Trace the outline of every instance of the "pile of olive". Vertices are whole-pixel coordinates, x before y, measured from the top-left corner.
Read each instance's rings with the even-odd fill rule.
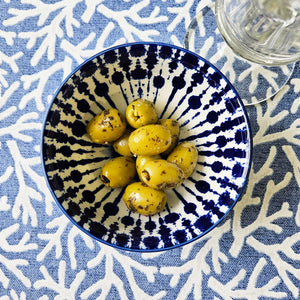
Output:
[[[198,153],[196,148],[191,142],[185,142],[178,144],[179,136],[179,123],[173,119],[158,119],[158,114],[153,103],[147,100],[137,99],[130,103],[127,108],[125,117],[117,110],[112,108],[103,111],[92,119],[87,126],[87,132],[93,142],[103,144],[113,143],[113,147],[116,152],[121,155],[108,161],[102,168],[100,178],[103,183],[109,187],[114,188],[126,186],[123,199],[127,207],[132,211],[145,215],[152,215],[160,211],[165,207],[167,200],[166,194],[163,190],[175,188],[191,175],[197,165]],[[133,182],[137,174],[140,181]]]

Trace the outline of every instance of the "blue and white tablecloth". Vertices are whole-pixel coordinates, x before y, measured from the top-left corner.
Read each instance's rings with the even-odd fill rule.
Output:
[[[95,241],[72,224],[57,206],[49,191],[42,171],[41,150],[41,140],[43,123],[54,93],[62,81],[75,67],[94,54],[113,45],[137,41],[159,41],[182,46],[185,32],[191,20],[199,9],[211,1],[172,0],[0,0],[0,232],[0,300],[43,299],[179,299],[300,299],[300,89],[300,69],[297,63],[292,79],[276,96],[261,104],[247,107],[252,129],[254,146],[253,165],[245,193],[227,218],[208,234],[195,242],[172,250],[150,253],[142,253],[121,251]]]

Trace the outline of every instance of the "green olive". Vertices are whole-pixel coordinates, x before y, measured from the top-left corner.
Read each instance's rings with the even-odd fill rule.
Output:
[[[177,164],[183,171],[185,175],[185,178],[188,178],[193,172],[197,164],[198,158],[198,152],[195,146],[195,145],[190,142],[184,142],[175,147],[175,148],[170,154],[167,159],[167,161]]]
[[[136,169],[139,177],[141,180],[141,173],[142,169],[146,162],[153,160],[160,159],[160,157],[159,155],[149,156],[144,156],[140,155],[142,156],[137,156],[136,161]]]
[[[150,156],[159,154],[163,152],[170,146],[171,140],[171,134],[169,130],[165,127],[161,125],[155,124],[150,124],[152,125],[147,125],[139,128],[133,131],[130,136],[128,142],[130,150],[134,155],[141,155]]]
[[[103,183],[107,186],[113,188],[121,187],[129,184],[136,175],[136,170],[135,163],[134,159],[130,157],[121,156],[112,159],[107,162],[102,168],[100,178]]]
[[[179,166],[175,164],[162,159],[153,160],[146,162],[142,169],[141,173],[141,177],[142,181],[152,188],[157,189],[171,189],[176,187],[181,184],[184,179],[184,173]]]
[[[120,138],[113,143],[113,147],[115,151],[121,155],[126,156],[132,156],[132,154],[130,151],[128,143],[128,139],[130,135],[131,131],[127,130]]]
[[[128,123],[128,124],[134,128],[138,128],[145,125],[152,124],[156,123],[158,119],[158,114],[155,107],[153,103],[147,100],[144,100],[139,98],[130,103],[127,107],[125,116]]]
[[[178,142],[180,130],[178,121],[174,119],[162,119],[158,120],[158,124],[159,124],[168,128],[171,134],[171,143],[168,149],[161,154],[163,155],[167,155],[174,149]]]
[[[97,115],[88,123],[87,128],[87,132],[93,142],[101,144],[106,144],[112,142],[116,140],[122,136],[126,129],[126,120],[117,109],[111,108],[103,111]]]
[[[165,207],[167,200],[166,195],[164,191],[154,189],[141,182],[136,182],[127,186],[124,193],[123,199],[127,207],[132,211],[136,212],[140,214],[149,216],[157,213],[161,211]]]

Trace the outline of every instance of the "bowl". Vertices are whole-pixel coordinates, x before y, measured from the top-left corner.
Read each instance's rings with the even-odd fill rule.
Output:
[[[45,120],[42,143],[42,152],[45,175],[50,189],[58,205],[74,224],[96,240],[120,249],[138,251],[157,251],[171,249],[196,240],[214,228],[229,213],[241,196],[247,180],[251,163],[252,143],[249,123],[245,109],[238,95],[226,77],[209,62],[195,54],[177,46],[160,43],[126,43],[125,44],[105,50],[87,60],[72,72],[61,85],[53,99]],[[115,108],[124,114],[128,104],[139,97],[153,102],[161,118],[174,118],[180,123],[180,141],[191,141],[198,149],[198,161],[194,173],[178,187],[167,191],[167,204],[164,210],[154,216],[145,216],[129,211],[122,200],[124,188],[111,189],[103,185],[99,179],[101,169],[105,162],[116,155],[111,144],[101,145],[92,142],[86,132],[86,125],[95,115],[108,108]]]

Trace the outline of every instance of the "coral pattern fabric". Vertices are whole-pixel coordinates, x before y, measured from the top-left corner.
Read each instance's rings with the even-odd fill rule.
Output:
[[[157,41],[183,46],[184,34],[191,20],[199,10],[212,1],[170,0],[55,0],[2,0],[0,23],[0,246],[0,300],[20,299],[139,299],[300,299],[300,83],[300,68],[297,62],[292,78],[279,93],[264,103],[247,107],[253,135],[253,163],[245,193],[229,215],[216,228],[200,239],[185,246],[166,251],[145,253],[123,251],[97,242],[74,226],[56,205],[44,178],[41,157],[41,140],[44,120],[56,90],[73,69],[93,55],[109,47],[128,42],[143,41]],[[203,54],[207,47],[213,47],[213,42],[203,46]]]

